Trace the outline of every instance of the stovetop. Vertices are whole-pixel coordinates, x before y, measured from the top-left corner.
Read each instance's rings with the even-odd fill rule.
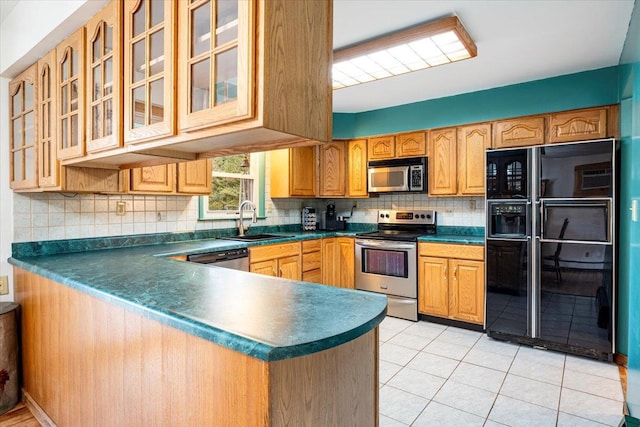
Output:
[[[418,237],[436,234],[437,230],[436,223],[436,212],[432,210],[382,210],[378,212],[378,230],[373,232],[363,233],[356,234],[356,237],[380,240],[405,241],[417,241]]]

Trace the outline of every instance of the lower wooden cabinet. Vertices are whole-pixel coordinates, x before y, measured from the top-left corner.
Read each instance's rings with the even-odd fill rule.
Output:
[[[321,239],[316,239],[314,240],[308,240],[302,241],[302,280],[306,282],[318,283],[322,284],[322,244]]]
[[[299,241],[287,243],[259,246],[249,248],[250,272],[276,277],[286,278],[296,280],[302,280],[301,246]]]
[[[423,314],[478,324],[484,324],[485,279],[484,254],[484,247],[480,245],[472,245],[429,243],[420,243],[419,248],[418,271],[418,311]]]
[[[355,272],[354,268],[355,248],[355,242],[354,238],[348,237],[336,237],[332,238],[326,238],[322,239],[322,252],[323,256],[322,279],[322,283],[328,285],[351,289],[355,289]]]

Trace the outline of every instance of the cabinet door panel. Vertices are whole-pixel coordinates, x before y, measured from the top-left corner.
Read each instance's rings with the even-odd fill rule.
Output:
[[[338,254],[339,258],[338,262],[339,284],[340,287],[350,289],[355,289],[355,241],[353,238],[337,237],[338,245]]]
[[[426,132],[414,132],[407,134],[401,134],[396,137],[396,157],[413,157],[424,156],[427,154],[426,143]]]
[[[302,280],[301,264],[300,259],[300,255],[291,256],[278,259],[278,277],[280,277],[295,280]]]
[[[86,143],[88,152],[94,152],[121,146],[121,80],[122,73],[121,58],[122,34],[121,30],[122,12],[120,1],[112,1],[101,11],[89,20],[86,25],[87,37],[86,51],[87,55],[87,61],[86,76],[89,90],[87,95],[86,116]]]
[[[290,157],[289,161],[290,177],[289,187],[291,196],[315,196],[315,183],[316,179],[315,170],[315,147],[299,147],[290,149]]]
[[[200,2],[178,1],[179,36],[178,60],[179,92],[181,96],[179,102],[179,125],[182,130],[194,130],[253,117],[254,39],[254,1],[227,2],[215,0]]]
[[[83,26],[56,47],[57,65],[57,97],[58,101],[57,138],[58,142],[57,149],[57,159],[65,159],[84,156],[85,152],[85,117],[84,113],[85,99],[85,29]]]
[[[454,319],[481,324],[484,322],[484,262],[452,259],[450,262],[451,275],[449,289],[449,316]]]
[[[368,160],[376,160],[393,158],[395,155],[395,136],[385,136],[381,137],[369,138],[368,143]]]
[[[485,150],[491,147],[491,124],[482,124],[462,127],[457,130],[458,146],[458,193],[464,195],[483,195],[485,192]]]
[[[212,185],[212,163],[211,159],[202,159],[194,161],[178,163],[177,178],[177,192],[187,194],[198,194],[207,195],[211,193]]]
[[[38,109],[39,122],[38,129],[38,185],[43,188],[58,186],[60,181],[59,171],[60,167],[57,159],[56,148],[56,119],[57,103],[55,82],[57,81],[56,74],[56,57],[55,50],[53,50],[38,61]]]
[[[418,298],[418,311],[423,314],[443,317],[447,317],[449,313],[448,266],[448,260],[443,258],[423,257],[419,257],[418,262],[418,281],[419,285]]]
[[[313,283],[322,284],[322,273],[321,269],[316,269],[314,270],[308,271],[303,273],[302,278],[303,281]]]
[[[125,144],[152,140],[175,134],[175,85],[176,19],[176,2],[153,0],[124,0],[124,94],[123,137]]]
[[[549,143],[576,141],[603,138],[607,136],[607,108],[575,111],[555,114],[551,114],[549,120]]]
[[[540,145],[544,143],[544,117],[534,117],[532,118],[526,118],[493,122],[493,133],[492,148],[502,148],[526,146]]]
[[[456,194],[457,187],[456,146],[456,128],[443,129],[433,130],[429,132],[429,165],[428,169],[429,179],[428,185],[429,189],[429,195],[451,195]]]
[[[36,154],[37,141],[38,110],[37,106],[38,98],[38,92],[37,81],[38,77],[37,64],[34,64],[11,81],[9,88],[9,114],[10,138],[9,142],[10,154],[10,187],[15,190],[38,188],[38,178],[36,170],[37,159]]]
[[[322,272],[322,283],[328,285],[335,286],[339,286],[340,279],[339,274],[338,267],[336,262],[338,250],[338,245],[337,238],[324,238],[322,241],[322,257],[323,261]]]
[[[333,143],[324,144],[319,147],[320,155],[320,196],[345,196],[345,142],[331,142]]]
[[[364,138],[360,140],[352,140],[348,142],[348,156],[347,197],[365,197],[368,195],[367,186],[367,142]]]
[[[131,170],[131,181],[130,190],[133,192],[171,192],[175,191],[175,176],[176,164],[170,164],[168,165],[163,165],[135,168]]]
[[[277,269],[277,260],[273,259],[275,260],[270,260],[258,262],[252,262],[250,265],[250,272],[268,276],[277,277],[278,274]]]

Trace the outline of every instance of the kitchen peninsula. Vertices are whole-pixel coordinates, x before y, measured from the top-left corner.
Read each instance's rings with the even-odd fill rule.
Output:
[[[378,325],[385,316],[386,299],[380,295],[263,276],[178,261],[169,257],[190,253],[202,253],[221,248],[244,247],[248,244],[212,239],[140,245],[127,237],[115,239],[90,239],[62,242],[41,242],[14,247],[13,258],[16,299],[22,306],[22,325],[24,385],[27,401],[36,405],[36,410],[59,426],[98,425],[235,425],[239,426],[320,425],[376,426],[378,409]],[[105,247],[105,242],[117,242],[120,247]]]

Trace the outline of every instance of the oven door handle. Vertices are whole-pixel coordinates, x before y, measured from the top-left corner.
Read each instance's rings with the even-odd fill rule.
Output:
[[[369,241],[365,242],[357,241],[354,243],[358,246],[366,248],[383,249],[398,249],[403,250],[412,249],[416,248],[414,244],[401,244],[385,242],[373,242]]]

